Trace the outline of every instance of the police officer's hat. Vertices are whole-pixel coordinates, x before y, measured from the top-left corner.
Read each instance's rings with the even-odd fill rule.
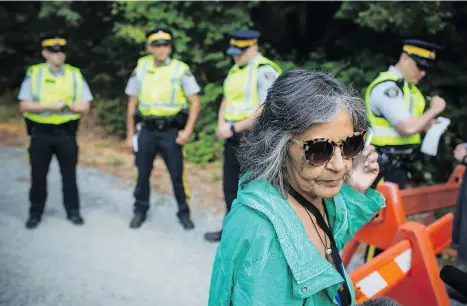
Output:
[[[434,64],[436,57],[436,52],[441,49],[441,47],[433,43],[428,42],[420,40],[413,39],[403,40],[403,52],[407,53],[411,58],[415,60],[417,64],[425,68],[430,68]]]
[[[48,35],[43,37],[41,43],[42,48],[47,50],[51,52],[64,52],[66,49],[67,42],[66,38],[62,35]]]
[[[159,27],[152,30],[146,34],[147,44],[150,45],[154,46],[172,44],[173,39],[173,35],[171,30],[166,28],[160,27]]]
[[[260,36],[260,32],[252,30],[239,30],[233,31],[227,33],[230,39],[229,42],[230,47],[227,51],[227,54],[232,55],[237,55],[243,53],[247,49],[257,43]]]

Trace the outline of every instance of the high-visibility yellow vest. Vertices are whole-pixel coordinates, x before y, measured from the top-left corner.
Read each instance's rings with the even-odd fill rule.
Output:
[[[279,73],[283,73],[280,67],[270,60],[262,56],[258,56],[247,65],[241,69],[238,65],[234,65],[230,70],[224,82],[224,98],[225,102],[224,119],[227,121],[240,121],[245,119],[255,113],[261,101],[259,101],[257,88],[258,70],[259,66],[267,64],[271,66]]]
[[[168,65],[158,66],[154,66],[154,57],[151,55],[139,58],[136,70],[136,76],[141,87],[138,96],[138,107],[141,114],[145,117],[153,116],[156,117],[165,117],[172,116],[180,112],[182,109],[187,107],[187,100],[185,95],[181,86],[181,80],[186,70],[190,67],[183,62],[172,58]]]
[[[420,132],[409,136],[402,136],[393,128],[390,122],[383,117],[377,117],[372,111],[369,102],[372,89],[378,84],[385,81],[392,81],[396,82],[399,79],[398,76],[390,72],[382,72],[369,86],[366,91],[365,98],[365,102],[367,110],[369,122],[374,132],[371,143],[376,146],[398,145],[421,144],[421,139]],[[423,114],[425,107],[425,99],[423,95],[416,86],[407,84],[407,81],[404,81],[403,90],[404,102],[411,115],[415,117],[419,117]]]
[[[51,73],[46,63],[30,66],[27,71],[27,77],[30,77],[31,83],[31,89],[33,101],[42,104],[50,104],[55,103],[61,100],[66,104],[80,103],[81,99],[83,78],[79,69],[67,64],[64,65],[64,73],[60,76],[55,76]],[[35,122],[45,124],[54,124],[59,125],[70,121],[79,119],[82,115],[66,110],[58,111],[46,111],[38,113],[31,113],[25,112],[23,116]]]

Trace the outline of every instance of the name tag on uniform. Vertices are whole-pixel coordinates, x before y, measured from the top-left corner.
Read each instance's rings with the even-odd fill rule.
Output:
[[[55,84],[55,80],[51,79],[46,79],[45,82],[48,83]]]

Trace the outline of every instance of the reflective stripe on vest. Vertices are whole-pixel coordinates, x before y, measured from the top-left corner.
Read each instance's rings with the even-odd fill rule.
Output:
[[[371,91],[376,85],[386,81],[392,81],[396,82],[399,78],[395,74],[388,72],[382,72],[369,86],[366,91],[365,98],[365,102],[369,121],[374,133],[371,143],[377,146],[396,145],[420,144],[421,140],[420,132],[409,136],[401,136],[384,117],[377,117],[372,111],[369,103]],[[404,102],[411,115],[415,117],[419,117],[423,114],[425,106],[425,101],[424,97],[415,85],[410,86],[405,80],[403,88]]]
[[[139,59],[136,74],[138,81],[141,85],[138,97],[138,107],[141,114],[146,117],[152,116],[157,117],[162,117],[173,116],[183,109],[187,107],[187,101],[181,86],[181,80],[185,71],[190,68],[186,64],[175,59],[171,60],[170,64],[163,66],[154,67],[154,60],[153,56],[147,56]]]
[[[50,104],[55,103],[61,100],[66,104],[79,103],[81,98],[82,80],[82,76],[78,68],[68,65],[64,65],[64,73],[60,76],[54,76],[50,71],[46,64],[39,64],[33,66],[28,69],[28,75],[31,79],[31,90],[33,102],[44,104]],[[68,110],[62,110],[60,111],[46,111],[38,113],[24,113],[23,116],[37,123],[50,124],[62,124],[72,120],[80,119],[81,115],[72,112]]]
[[[261,101],[259,101],[257,88],[258,70],[259,66],[264,64],[272,66],[279,74],[283,71],[273,62],[262,56],[258,56],[245,67],[241,68],[236,65],[231,68],[225,81],[224,82],[224,96],[225,102],[224,119],[227,121],[240,121],[245,119],[255,113]]]

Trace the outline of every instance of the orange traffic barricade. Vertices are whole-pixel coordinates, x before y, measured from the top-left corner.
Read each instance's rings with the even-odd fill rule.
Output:
[[[400,227],[407,222],[404,209],[401,198],[398,185],[386,182],[377,187],[378,191],[382,194],[386,201],[386,207],[379,212],[379,216],[375,218],[372,222],[366,225],[356,233],[355,237],[348,242],[344,248],[342,255],[342,261],[345,267],[347,267],[356,250],[361,243],[374,246],[380,249],[386,249],[394,244],[394,240]]]
[[[432,211],[432,213],[429,217],[431,220],[434,213],[433,210],[455,206],[461,183],[466,167],[458,164],[455,168],[449,179],[446,183],[433,186],[422,187],[400,190],[397,184],[386,182],[378,185],[377,190],[383,195],[386,200],[386,206],[372,222],[364,226],[356,235],[353,239],[348,242],[343,251],[342,260],[345,267],[347,267],[359,245],[362,243],[373,246],[380,249],[385,249],[392,245],[395,237],[400,226],[407,222],[406,216]],[[445,249],[448,245],[444,245],[435,247],[436,255]],[[432,221],[425,220],[424,225]]]
[[[442,208],[446,208],[455,206],[466,167],[463,165],[457,165],[446,183],[432,186],[427,186],[405,189],[400,191],[402,201],[406,215],[413,215],[426,212],[430,212],[429,219],[425,221],[427,223],[431,222],[435,210]]]
[[[450,302],[445,286],[439,276],[439,268],[436,258],[436,248],[448,245],[451,240],[453,214],[448,214],[428,227],[416,222],[408,222],[399,228],[396,235],[395,243],[369,262],[353,270],[350,274],[356,294],[357,303],[361,303],[373,298],[384,296],[390,297],[405,306],[449,306]]]

